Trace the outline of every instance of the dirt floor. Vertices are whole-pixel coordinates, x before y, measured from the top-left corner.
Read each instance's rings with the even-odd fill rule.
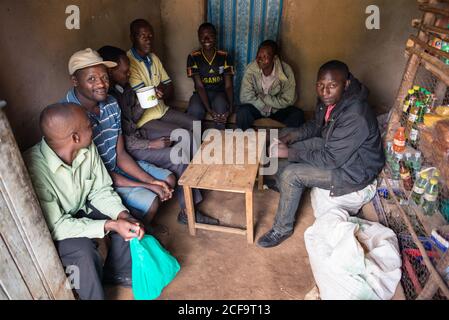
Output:
[[[294,234],[279,246],[267,250],[248,244],[245,236],[211,231],[198,230],[195,237],[189,235],[187,226],[179,224],[176,220],[179,209],[176,200],[172,200],[161,209],[157,222],[168,227],[169,234],[155,234],[159,240],[179,261],[181,269],[175,279],[164,290],[159,299],[182,300],[289,300],[302,300],[309,291],[314,288],[315,284],[303,238],[304,231],[315,222],[308,192],[302,201]],[[204,193],[204,200],[200,207],[201,211],[219,219],[221,223],[232,226],[245,226],[245,207],[243,195],[221,192],[209,191]],[[265,233],[272,225],[279,199],[279,194],[271,190],[255,192],[254,212],[255,216],[255,240]],[[133,299],[132,290],[127,288],[113,287],[106,290],[108,299]],[[402,299],[399,291],[395,299]],[[364,217],[370,220],[376,217]]]

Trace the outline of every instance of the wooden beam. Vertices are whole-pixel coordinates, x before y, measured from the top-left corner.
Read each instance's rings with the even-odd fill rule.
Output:
[[[449,41],[449,29],[446,29],[421,23],[420,21],[415,21],[417,22],[413,22],[412,26],[415,28],[428,33],[431,33],[438,36],[441,40]]]
[[[422,48],[429,52],[442,58],[444,58],[449,59],[449,53],[436,48],[432,47],[426,43],[427,42],[421,40],[417,37],[413,35],[411,35],[409,39]]]
[[[437,58],[421,50],[423,49],[410,47],[406,49],[411,54],[418,57],[425,68],[429,71],[433,73],[436,77],[442,81],[449,87],[449,66]]]
[[[246,235],[247,231],[244,229],[243,229],[232,227],[219,226],[213,225],[196,223],[195,226],[198,229],[208,230],[211,231],[224,232],[229,233],[242,235]]]
[[[447,8],[442,8],[438,6],[430,4],[421,4],[418,9],[426,13],[430,13],[444,16],[449,17],[449,9]]]

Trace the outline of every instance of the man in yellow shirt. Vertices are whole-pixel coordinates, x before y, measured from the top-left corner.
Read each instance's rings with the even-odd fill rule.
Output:
[[[137,123],[138,128],[142,128],[146,133],[146,138],[151,140],[159,138],[163,136],[169,136],[172,131],[179,128],[183,128],[192,131],[194,118],[184,113],[175,110],[167,106],[164,102],[171,99],[173,94],[173,86],[172,82],[156,54],[152,53],[152,44],[154,37],[154,31],[151,25],[145,19],[137,19],[132,22],[130,26],[130,35],[133,47],[126,53],[130,61],[130,86],[136,91],[147,86],[155,86],[159,104],[155,107],[146,109]]]

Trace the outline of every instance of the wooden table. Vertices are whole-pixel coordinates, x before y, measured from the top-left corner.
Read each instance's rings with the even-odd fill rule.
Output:
[[[201,229],[246,235],[248,243],[254,243],[253,195],[253,191],[256,178],[260,190],[263,185],[263,178],[259,171],[260,162],[265,146],[266,132],[255,132],[251,133],[214,131],[206,136],[203,143],[179,181],[179,185],[183,186],[186,204],[189,231],[191,235],[196,235],[196,229]],[[246,229],[196,223],[194,216],[194,207],[192,193],[192,188],[238,193],[245,193],[246,209]],[[211,155],[214,159],[207,159]]]

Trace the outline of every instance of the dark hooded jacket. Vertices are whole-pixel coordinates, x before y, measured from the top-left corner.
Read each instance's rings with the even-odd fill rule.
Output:
[[[297,131],[292,133],[294,145],[289,148],[289,161],[309,164],[322,169],[332,170],[332,180],[330,196],[340,196],[363,189],[373,181],[383,168],[385,161],[377,120],[373,111],[367,103],[368,89],[350,74],[351,83],[340,101],[332,112],[329,122],[325,123],[326,106],[318,100],[315,115],[315,119],[306,123]],[[319,147],[316,146],[316,138],[320,140]],[[310,143],[311,139],[315,140],[314,144]]]

